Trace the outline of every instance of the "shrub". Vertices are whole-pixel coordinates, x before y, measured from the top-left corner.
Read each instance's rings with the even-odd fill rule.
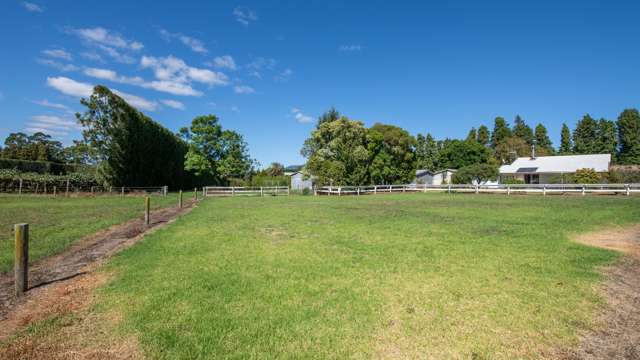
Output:
[[[488,164],[475,164],[460,168],[452,177],[452,183],[457,184],[462,184],[479,183],[491,180],[495,180],[498,178],[499,174],[498,168],[496,166]]]
[[[600,176],[594,169],[584,168],[582,169],[578,169],[573,177],[575,183],[580,184],[592,184],[600,182]]]

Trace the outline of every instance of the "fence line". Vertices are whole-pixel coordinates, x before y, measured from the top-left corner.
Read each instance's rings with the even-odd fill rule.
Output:
[[[206,197],[243,196],[275,196],[290,195],[290,188],[286,186],[253,187],[229,187],[211,186],[203,187],[203,195]]]
[[[11,181],[0,183],[0,193],[8,194],[25,195],[62,196],[68,197],[70,196],[89,195],[132,195],[155,194],[166,196],[168,191],[168,186],[141,187],[131,186],[108,186],[86,185],[74,185],[67,180],[54,181],[48,182],[36,181],[32,181],[21,179],[15,179]]]
[[[475,193],[504,193],[508,195],[513,194],[540,194],[544,195],[551,194],[579,193],[583,195],[590,194],[621,194],[629,196],[635,193],[640,194],[640,184],[634,184],[502,184],[484,185],[462,184],[429,185],[425,184],[385,185],[353,186],[325,186],[314,189],[314,195],[360,195],[393,193],[422,192]]]

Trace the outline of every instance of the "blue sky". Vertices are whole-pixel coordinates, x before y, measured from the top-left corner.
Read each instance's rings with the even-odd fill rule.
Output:
[[[378,121],[398,125],[414,134],[430,132],[438,138],[464,137],[470,128],[485,123],[491,128],[495,115],[511,120],[519,113],[530,125],[543,122],[557,145],[562,122],[572,125],[585,113],[614,120],[623,108],[640,107],[640,27],[637,20],[640,1],[248,1],[239,2],[165,1],[5,1],[0,4],[0,138],[11,132],[45,130],[66,143],[81,136],[71,113],[83,110],[78,100],[93,84],[104,84],[115,90],[154,119],[175,131],[198,115],[212,113],[220,117],[223,126],[243,133],[253,156],[265,166],[274,160],[290,165],[304,162],[298,151],[314,125],[315,118],[330,106],[369,125]]]

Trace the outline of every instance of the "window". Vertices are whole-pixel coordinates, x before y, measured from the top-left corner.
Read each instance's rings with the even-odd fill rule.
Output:
[[[524,176],[524,180],[526,184],[539,184],[539,174],[525,174]]]

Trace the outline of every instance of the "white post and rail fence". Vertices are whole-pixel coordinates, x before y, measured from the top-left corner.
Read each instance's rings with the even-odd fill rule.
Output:
[[[267,196],[286,196],[290,195],[290,188],[286,186],[251,187],[232,187],[210,186],[203,187],[203,197],[225,197],[248,196],[256,196],[260,197]]]

